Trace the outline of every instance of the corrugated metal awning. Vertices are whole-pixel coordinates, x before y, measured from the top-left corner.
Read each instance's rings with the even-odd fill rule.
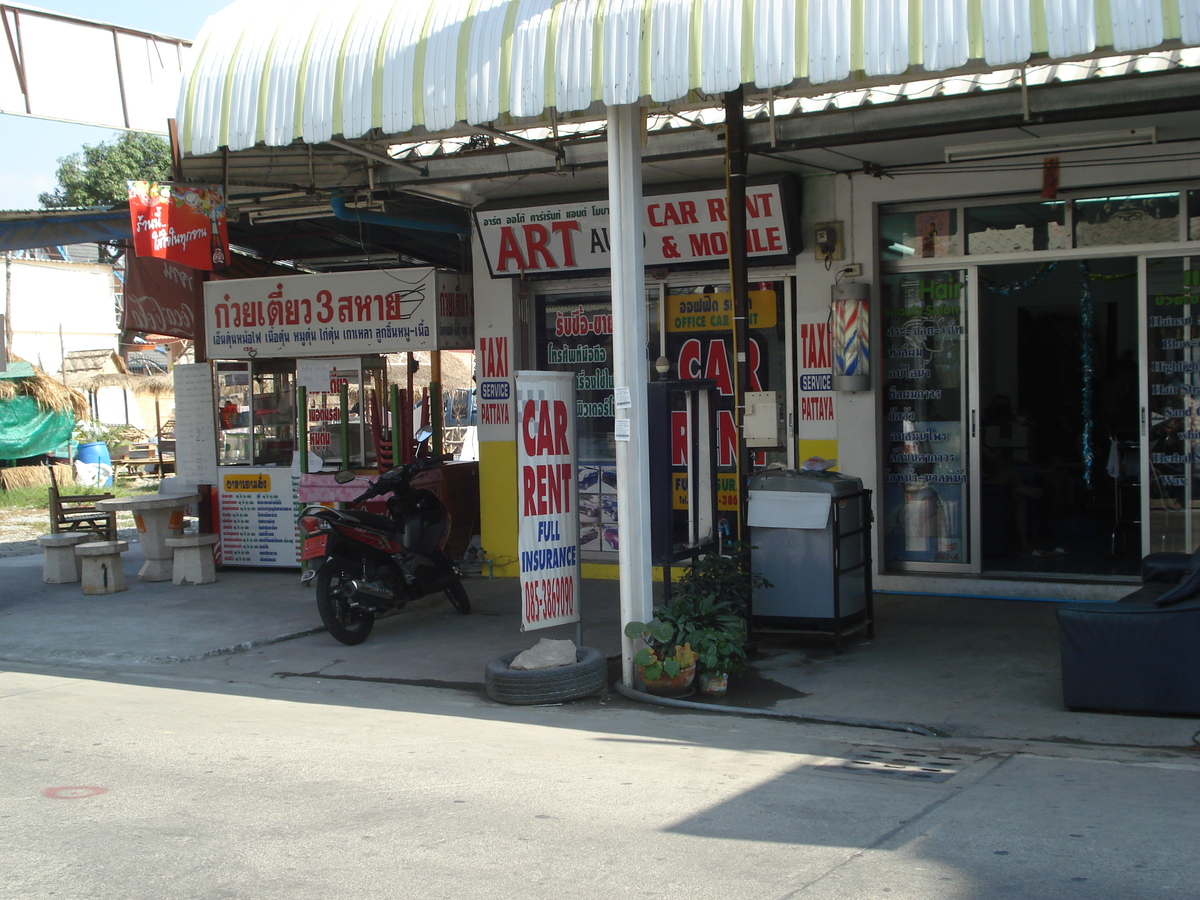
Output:
[[[1035,59],[1069,59],[1200,44],[1200,0],[442,0],[293,0],[284,7],[267,0],[240,0],[209,19],[196,40],[194,67],[181,92],[178,115],[185,152],[204,155],[223,147],[238,151],[262,142],[271,146],[360,138],[375,129],[386,135],[433,133],[467,125],[534,123],[552,107],[561,115],[648,99],[652,105],[694,101],[744,85],[799,94],[825,92],[843,82],[854,88],[871,79],[902,81],[965,71],[1018,66]]]

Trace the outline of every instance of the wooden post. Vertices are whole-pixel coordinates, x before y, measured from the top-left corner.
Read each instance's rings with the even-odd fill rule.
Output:
[[[164,476],[162,450],[161,445],[162,435],[160,409],[160,398],[156,392],[155,398],[156,438],[156,450],[158,462],[158,474],[161,481]]]

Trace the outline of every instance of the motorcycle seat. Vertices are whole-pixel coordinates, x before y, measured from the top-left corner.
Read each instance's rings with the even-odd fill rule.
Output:
[[[342,510],[342,514],[365,526],[386,532],[395,533],[399,531],[398,527],[389,517],[360,510]]]

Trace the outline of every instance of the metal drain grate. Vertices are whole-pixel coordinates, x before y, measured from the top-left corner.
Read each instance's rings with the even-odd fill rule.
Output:
[[[973,756],[929,753],[918,751],[904,751],[882,748],[868,747],[851,750],[841,762],[822,765],[816,768],[843,772],[848,771],[878,774],[929,782],[944,782],[956,775],[978,758]]]

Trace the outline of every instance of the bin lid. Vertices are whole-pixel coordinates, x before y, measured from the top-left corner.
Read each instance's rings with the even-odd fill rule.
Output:
[[[749,479],[749,489],[757,491],[781,491],[823,493],[839,497],[863,490],[861,478],[831,471],[819,471],[780,469],[775,469],[756,474]]]

